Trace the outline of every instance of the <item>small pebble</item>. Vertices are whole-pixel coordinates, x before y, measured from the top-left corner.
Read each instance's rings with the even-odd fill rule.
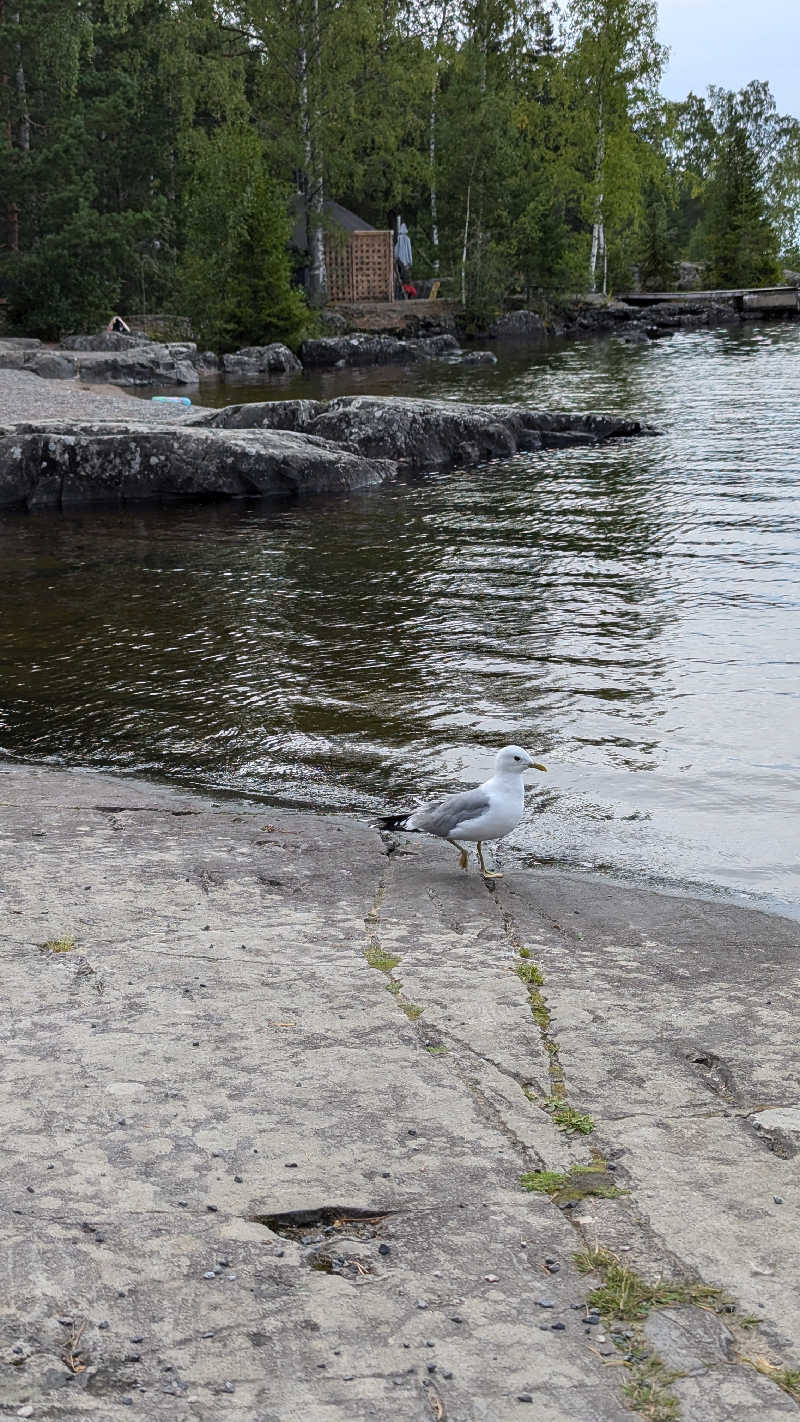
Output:
[[[453,1375],[452,1371],[446,1370],[442,1370],[442,1377],[447,1380],[452,1379]]]
[[[451,1321],[455,1323],[459,1324],[463,1322],[463,1318],[458,1315],[451,1316]]]
[[[560,1264],[556,1263],[547,1263],[546,1266],[548,1272],[552,1275],[557,1274],[560,1270]]]
[[[429,1363],[427,1366],[427,1372],[430,1374],[434,1374],[437,1369],[437,1363]]]
[[[105,1241],[105,1237],[104,1233],[100,1232],[96,1232],[94,1237],[96,1242],[101,1243]]]
[[[590,1316],[585,1319],[585,1323],[590,1326],[599,1325],[600,1323],[600,1318],[596,1316]]]
[[[776,1194],[773,1198],[775,1204],[780,1205],[783,1203],[783,1198],[777,1195]]]
[[[59,1317],[57,1321],[61,1327],[70,1327],[73,1325],[73,1321],[71,1317]]]
[[[107,1330],[110,1326],[108,1320],[104,1320],[98,1323],[98,1329],[103,1330]]]
[[[390,1246],[385,1243],[381,1243],[378,1247],[378,1253],[382,1256],[387,1256],[390,1254],[391,1250]]]
[[[217,1276],[215,1270],[206,1271],[202,1276],[206,1279],[213,1279]]]
[[[544,1324],[539,1325],[539,1331],[550,1331],[550,1325]]]
[[[243,1183],[243,1179],[244,1178],[239,1175],[235,1175],[234,1178],[234,1182],[239,1184]]]
[[[144,1341],[144,1335],[137,1335],[131,1337],[130,1341],[135,1344],[140,1343]]]
[[[428,1302],[424,1299],[418,1299],[416,1305],[418,1309],[424,1310],[428,1308]]]
[[[123,1396],[121,1399],[121,1403],[124,1405],[133,1405],[133,1398],[130,1396]]]
[[[551,1325],[551,1331],[565,1331],[565,1325],[562,1321],[557,1321]]]
[[[227,1393],[232,1393],[236,1390],[233,1382],[227,1380],[224,1384],[224,1391]]]
[[[211,1204],[206,1204],[206,1208],[208,1212],[218,1212],[218,1206]]]
[[[178,1203],[179,1207],[188,1207],[188,1201],[184,1200],[180,1200],[176,1203]]]
[[[217,1260],[217,1265],[222,1268],[226,1268],[230,1266],[230,1259],[226,1257]]]
[[[386,1171],[382,1172],[381,1173],[382,1178],[388,1179],[392,1177],[390,1177],[390,1172]]]
[[[416,1129],[410,1128],[408,1132],[409,1137],[416,1137],[418,1133]]]
[[[518,1395],[517,1400],[524,1403],[532,1403],[533,1399],[532,1394],[526,1392]]]
[[[491,1282],[491,1283],[499,1281],[499,1276],[492,1274],[488,1274],[484,1276],[486,1282]]]
[[[539,1306],[546,1309],[553,1308],[554,1304],[552,1300],[546,1299],[539,1299],[536,1301]]]
[[[285,1162],[285,1168],[298,1168],[297,1162]]]

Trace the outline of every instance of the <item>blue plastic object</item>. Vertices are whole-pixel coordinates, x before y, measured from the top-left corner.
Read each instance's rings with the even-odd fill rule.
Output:
[[[153,402],[170,403],[178,403],[187,406],[191,406],[192,402],[189,397],[182,397],[154,396],[150,398]]]

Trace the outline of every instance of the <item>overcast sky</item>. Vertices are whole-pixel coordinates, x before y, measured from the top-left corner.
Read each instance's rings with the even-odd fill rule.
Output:
[[[718,0],[659,0],[660,39],[671,51],[661,88],[667,98],[681,99],[691,90],[701,94],[710,83],[737,90],[753,79],[768,80],[780,112],[800,117],[800,0]]]

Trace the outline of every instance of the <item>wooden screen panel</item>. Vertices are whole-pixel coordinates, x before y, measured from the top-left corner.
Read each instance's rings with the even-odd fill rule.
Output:
[[[371,300],[388,301],[393,300],[393,244],[391,231],[370,231],[352,231],[346,244],[331,239],[325,242],[325,252],[328,282],[328,299],[332,302],[354,302]]]

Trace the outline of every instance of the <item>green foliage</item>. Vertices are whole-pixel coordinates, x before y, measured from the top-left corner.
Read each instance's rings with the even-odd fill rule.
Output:
[[[707,250],[711,263],[710,282],[721,287],[754,286],[770,284],[778,280],[780,275],[777,259],[778,238],[767,213],[767,204],[760,186],[757,155],[749,139],[741,114],[731,102],[725,128],[720,138],[717,158],[708,191],[708,213],[706,227]]]
[[[262,144],[251,128],[230,125],[216,131],[209,139],[198,139],[192,173],[185,192],[183,216],[184,253],[179,276],[184,309],[200,342],[220,350],[277,340],[297,343],[307,323],[307,310],[300,292],[291,288],[288,250],[289,222],[285,195],[266,173]]]
[[[596,285],[626,286],[637,267],[645,287],[670,286],[674,261],[687,257],[710,262],[713,279],[738,286],[777,279],[776,256],[800,266],[800,121],[778,114],[767,84],[755,81],[733,95],[719,88],[667,105],[657,95],[663,57],[649,0],[451,0],[414,7],[396,0],[125,0],[27,0],[0,9],[0,281],[14,320],[33,335],[103,324],[113,308],[129,314],[158,310],[192,316],[200,341],[220,347],[275,338],[296,341],[310,315],[289,284],[287,202],[292,188],[304,195],[313,230],[319,230],[324,199],[337,199],[383,229],[401,212],[412,233],[415,277],[441,275],[443,297],[464,297],[476,331],[511,298],[540,307],[588,286],[592,235],[605,237],[594,270]]]

